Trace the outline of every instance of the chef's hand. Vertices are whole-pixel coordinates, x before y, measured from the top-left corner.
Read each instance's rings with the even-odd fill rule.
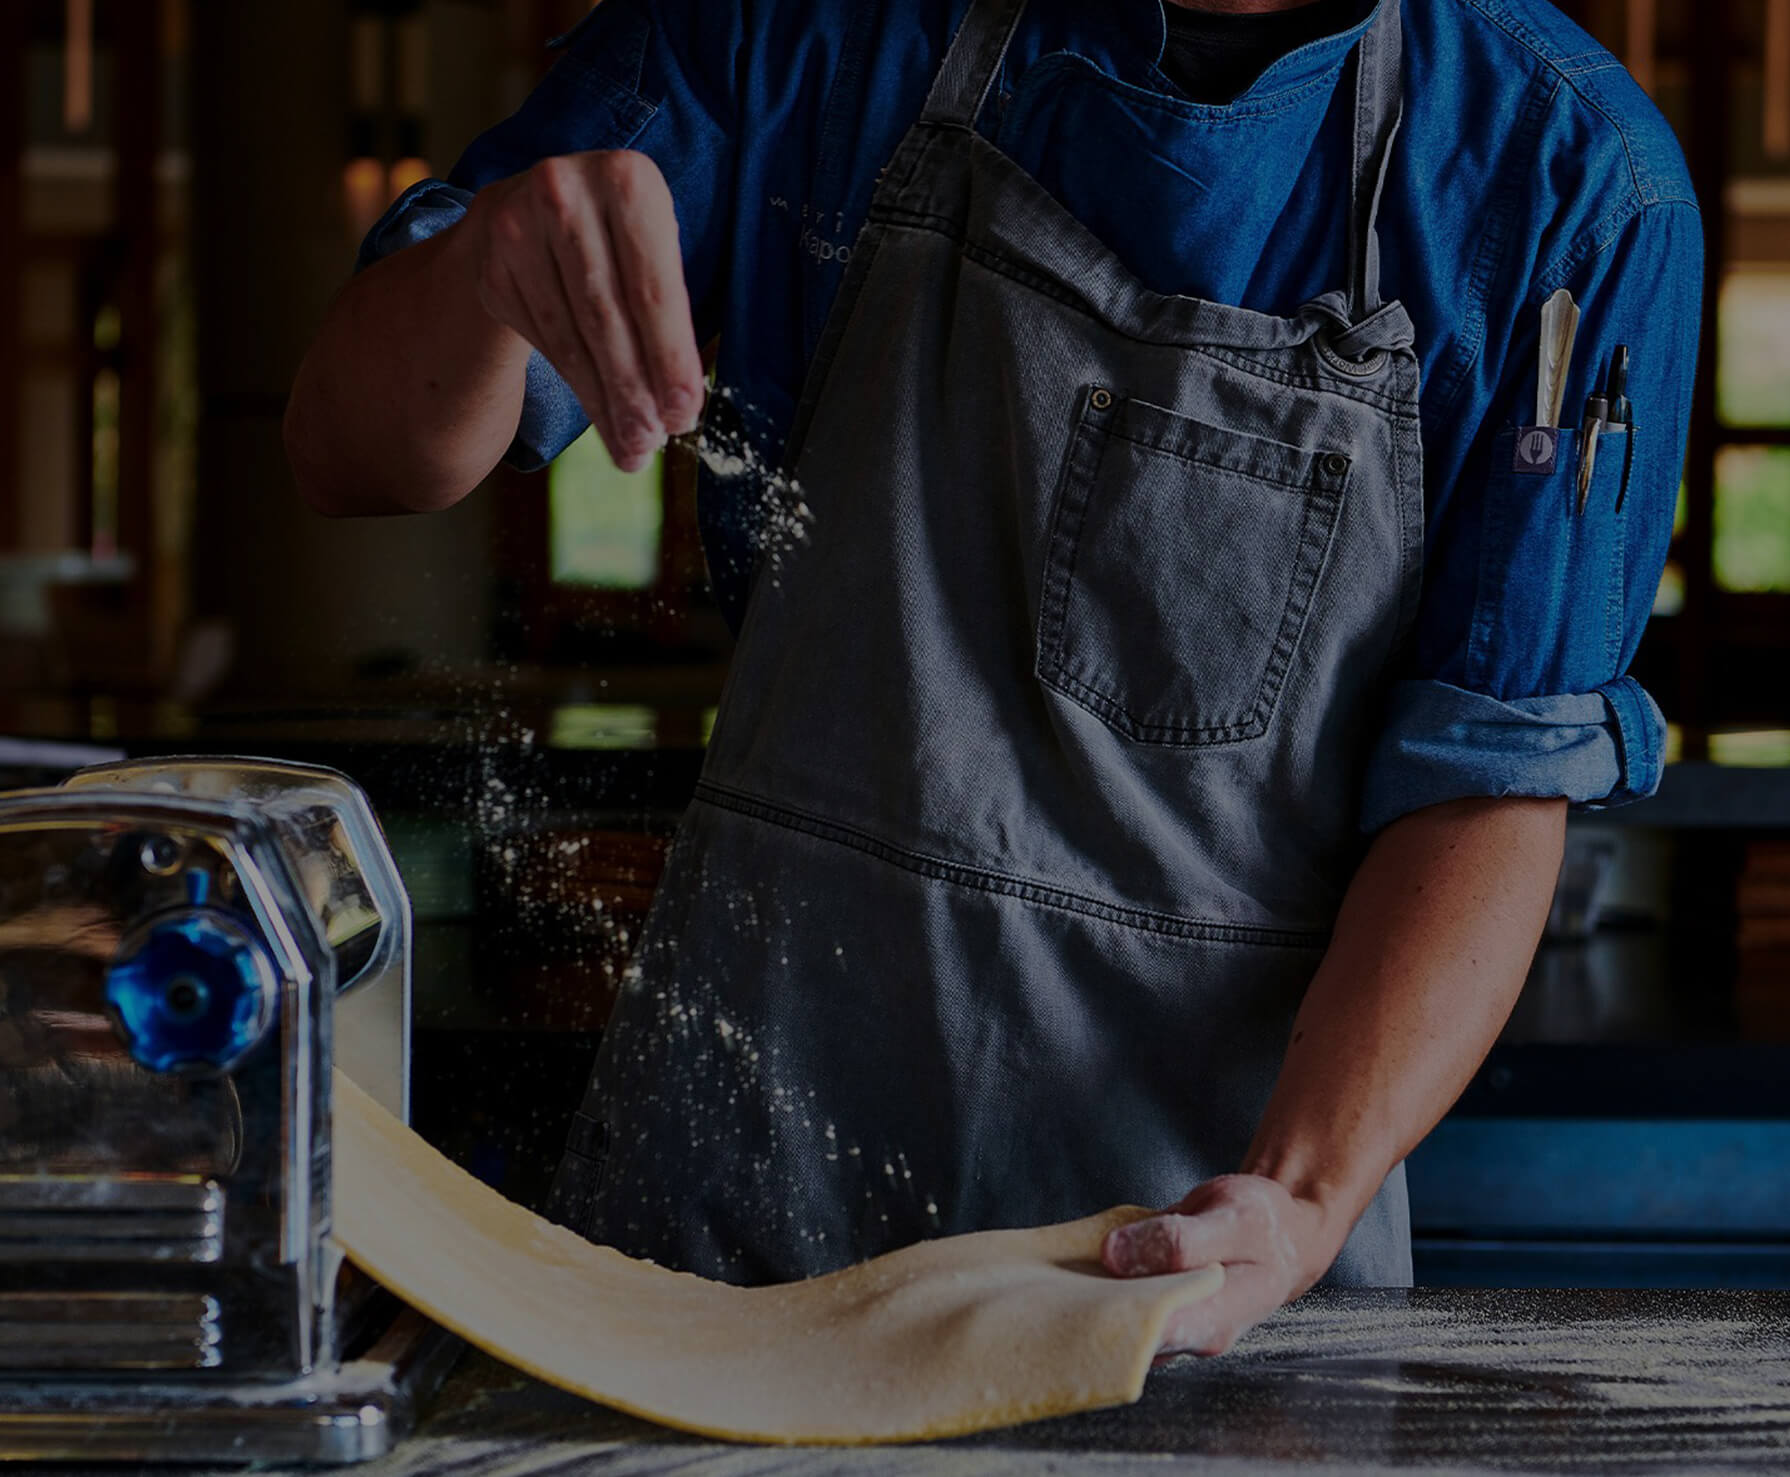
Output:
[[[469,233],[478,299],[488,314],[541,351],[566,382],[622,469],[639,470],[667,437],[694,429],[703,403],[703,374],[684,277],[673,198],[655,162],[634,151],[595,151],[547,158],[523,173],[480,190],[459,228]]]
[[[1123,1278],[1191,1271],[1218,1262],[1226,1275],[1220,1292],[1178,1313],[1166,1329],[1160,1353],[1224,1354],[1241,1334],[1316,1283],[1338,1251],[1323,1211],[1312,1202],[1297,1199],[1275,1179],[1238,1173],[1209,1180],[1168,1211],[1110,1232],[1103,1243],[1102,1259],[1108,1271]]]

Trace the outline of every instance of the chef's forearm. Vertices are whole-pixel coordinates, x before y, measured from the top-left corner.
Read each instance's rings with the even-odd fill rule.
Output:
[[[1397,820],[1375,839],[1345,898],[1328,951],[1299,1012],[1280,1078],[1242,1170],[1281,1181],[1300,1200],[1319,1207],[1332,1256],[1391,1168],[1433,1127],[1468,1082],[1510,1014],[1545,922],[1563,851],[1565,803],[1559,800],[1474,799],[1425,808]]]
[[[521,411],[530,346],[480,308],[473,267],[457,226],[372,265],[353,279],[331,307],[292,387],[285,422],[286,449],[301,491],[319,510],[336,515],[434,510],[455,503],[476,487],[504,455],[515,433]]]

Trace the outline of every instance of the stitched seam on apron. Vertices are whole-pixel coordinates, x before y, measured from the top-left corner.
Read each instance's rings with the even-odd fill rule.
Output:
[[[961,134],[968,131],[947,124],[927,125],[921,124],[916,129],[925,129],[923,135],[911,140],[904,139],[889,163],[889,178],[884,183],[891,199],[909,191],[927,168],[948,134]],[[874,194],[866,219],[873,218],[882,207],[877,202],[883,191],[880,187]],[[899,209],[904,207],[892,206],[886,208]],[[901,171],[898,176],[896,170],[902,166]]]
[[[872,209],[868,218],[893,228],[929,231],[954,241],[968,259],[985,268],[1029,288],[1095,320],[1118,335],[1136,343],[1175,348],[1216,358],[1244,371],[1287,386],[1328,394],[1384,409],[1401,419],[1415,419],[1399,395],[1380,393],[1347,380],[1306,381],[1262,367],[1228,345],[1143,334],[1114,322],[1074,288],[990,247],[969,239],[961,222],[952,217],[903,207],[882,205]],[[1283,354],[1305,346],[1296,343],[1250,352]]]
[[[976,890],[1010,896],[1048,908],[1089,916],[1138,930],[1191,939],[1295,948],[1323,948],[1330,938],[1328,931],[1268,928],[1185,918],[1106,901],[1050,885],[908,850],[856,828],[704,780],[697,788],[696,800],[856,850],[917,875]]]
[[[1424,578],[1425,498],[1422,482],[1422,448],[1420,423],[1413,416],[1393,425],[1390,439],[1399,523],[1401,568],[1399,601],[1394,625],[1381,669],[1387,670],[1400,655],[1419,615]],[[1408,498],[1405,465],[1407,435],[1415,449],[1419,468],[1414,498]],[[1400,374],[1421,373],[1400,365]],[[1415,403],[1417,397],[1415,385],[1409,398]],[[1416,503],[1415,516],[1408,504],[1411,500]]]
[[[1299,482],[1181,451],[1115,428],[1108,433],[1112,439],[1121,440],[1146,451],[1194,466],[1207,468],[1247,480],[1290,491],[1302,497],[1336,497],[1335,493],[1327,489],[1314,487],[1308,482]]]
[[[1150,724],[1139,720],[1114,699],[1090,687],[1057,665],[1049,675],[1041,675],[1041,681],[1090,709],[1134,742],[1172,747],[1217,747],[1227,743],[1245,742],[1265,735],[1272,714],[1273,700],[1259,697],[1245,721],[1202,727]],[[1273,661],[1278,652],[1278,645],[1271,653],[1269,670],[1262,681],[1265,688],[1273,677]]]
[[[1145,336],[1116,323],[1096,308],[1087,298],[1057,278],[1051,277],[1012,257],[969,239],[961,222],[954,217],[902,207],[884,205],[873,208],[868,218],[896,229],[906,228],[939,234],[956,243],[964,255],[973,262],[1098,321],[1114,333],[1140,344],[1177,348],[1190,352],[1203,352],[1210,346],[1177,338]]]
[[[1309,380],[1261,364],[1225,345],[1203,346],[1200,352],[1242,372],[1291,388],[1314,393],[1333,395],[1380,409],[1399,421],[1419,422],[1419,418],[1407,409],[1407,401],[1400,395],[1379,393],[1348,382]]]
[[[1072,288],[988,247],[968,240],[959,224],[948,217],[890,208],[872,212],[874,218],[894,229],[928,230],[954,240],[969,260],[1099,322],[1116,334],[1138,344],[1173,348],[1215,359],[1243,372],[1291,388],[1335,396],[1383,410],[1400,420],[1417,420],[1401,396],[1380,393],[1345,380],[1307,380],[1263,366],[1228,345],[1188,341],[1182,338],[1146,335],[1117,324]],[[1250,351],[1258,353],[1286,353],[1305,346],[1291,343],[1280,348]]]
[[[793,474],[811,429],[819,399],[848,328],[862,283],[867,280],[885,236],[885,232],[866,229],[860,233],[854,248],[854,257],[830,309],[827,320],[805,374],[803,388],[783,452],[783,471]]]
[[[1069,594],[1080,545],[1080,534],[1090,496],[1111,437],[1103,434],[1108,417],[1095,418],[1083,394],[1084,403],[1069,453],[1064,459],[1053,498],[1053,513],[1048,537],[1034,674],[1049,686],[1053,674],[1062,671],[1062,652]],[[1069,558],[1060,560],[1051,557],[1061,540],[1067,540]]]

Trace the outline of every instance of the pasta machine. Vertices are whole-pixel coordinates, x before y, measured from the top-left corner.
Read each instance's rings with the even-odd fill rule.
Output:
[[[412,1424],[417,1404],[457,1346],[346,1263],[330,1239],[332,1061],[402,1118],[409,1092],[410,901],[364,793],[337,772],[262,760],[175,758],[82,769],[59,787],[0,794],[0,1459],[350,1461],[381,1454]]]

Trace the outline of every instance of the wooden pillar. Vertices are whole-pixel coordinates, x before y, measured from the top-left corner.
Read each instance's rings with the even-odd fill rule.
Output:
[[[117,544],[136,561],[137,573],[131,585],[127,631],[146,676],[154,654],[151,583],[158,575],[154,523],[155,428],[158,360],[157,275],[161,244],[157,171],[161,148],[162,90],[161,0],[116,0],[112,7],[115,108],[115,234],[120,247],[116,283],[124,359],[120,375]]]
[[[1766,158],[1777,159],[1790,158],[1790,0],[1767,0],[1764,32],[1762,146]]]
[[[21,474],[20,418],[22,387],[20,374],[23,210],[22,165],[25,130],[27,8],[19,3],[0,4],[0,553],[16,547],[20,532]]]
[[[1657,100],[1658,0],[1625,0],[1625,61],[1628,69],[1639,85]]]

